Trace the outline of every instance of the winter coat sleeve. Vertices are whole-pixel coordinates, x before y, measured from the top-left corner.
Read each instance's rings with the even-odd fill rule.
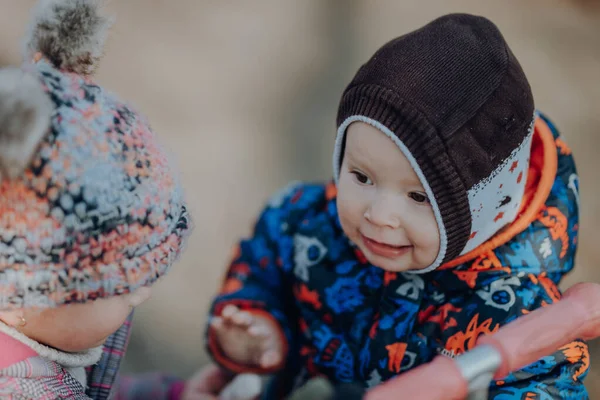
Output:
[[[250,238],[241,241],[237,247],[223,284],[211,308],[211,316],[218,316],[226,305],[233,304],[241,309],[273,319],[280,328],[286,354],[290,343],[290,325],[287,317],[292,297],[289,289],[289,262],[293,249],[293,235],[288,234],[294,223],[294,215],[298,214],[299,206],[295,203],[297,196],[302,190],[302,186],[292,185],[273,197],[261,213]],[[234,372],[269,372],[269,371],[252,369],[247,366],[238,365],[225,357],[216,343],[216,339],[209,328],[207,332],[207,349],[217,363]]]
[[[502,380],[494,382],[490,387],[490,399],[497,400],[520,399],[538,399],[542,400],[549,399],[589,399],[588,394],[583,382],[589,370],[589,353],[587,344],[581,340],[575,340],[563,346],[532,364],[518,371],[514,371]],[[539,292],[549,288],[557,294],[558,290],[548,278],[540,277],[541,281],[547,280],[544,284],[545,288],[538,287],[530,280],[522,281],[525,286],[529,285],[532,290],[532,296],[538,297],[534,302],[539,302],[539,306],[550,304],[559,298],[543,299]],[[528,312],[526,308],[512,310],[516,316]],[[538,332],[527,340],[535,341]]]
[[[543,274],[537,275],[513,276],[494,281],[472,294],[453,303],[453,310],[459,310],[456,314],[450,313],[447,318],[453,318],[461,329],[447,329],[446,349],[457,355],[473,347],[479,334],[491,334],[502,326],[535,309],[551,304],[560,299],[560,292],[552,280]],[[489,400],[530,399],[544,400],[549,399],[589,399],[583,381],[589,369],[589,354],[587,344],[579,339],[559,348],[553,353],[518,371],[513,372],[503,379],[492,383],[490,387]],[[525,340],[536,341],[535,335]]]
[[[552,354],[541,359],[527,367],[512,373],[501,381],[494,382],[490,388],[490,399],[497,400],[520,399],[538,399],[542,400],[549,399],[588,399],[588,393],[582,381],[587,374],[589,365],[589,356],[586,342],[576,340],[562,347]]]

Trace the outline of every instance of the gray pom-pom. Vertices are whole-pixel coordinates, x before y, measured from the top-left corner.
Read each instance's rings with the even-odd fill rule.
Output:
[[[40,0],[33,13],[33,17],[25,43],[25,56],[30,60],[36,53],[40,53],[61,70],[73,72],[84,75],[89,75],[93,73],[102,54],[103,46],[113,19],[100,14],[102,0]]]
[[[12,179],[20,176],[30,162],[34,152],[47,132],[53,108],[52,102],[43,89],[40,82],[33,76],[15,68],[0,69],[0,181],[7,178]]]

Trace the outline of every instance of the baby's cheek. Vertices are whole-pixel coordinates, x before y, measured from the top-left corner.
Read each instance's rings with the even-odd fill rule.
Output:
[[[94,321],[89,323],[90,331],[90,336],[100,336],[100,339],[106,338],[116,331],[124,322],[131,311],[131,308],[125,298],[111,298],[107,304],[98,304],[98,306],[94,308]]]
[[[424,265],[425,264],[429,265],[434,262],[439,252],[440,246],[439,234],[438,234],[437,229],[423,232],[418,243],[416,245],[417,254],[420,262]]]
[[[130,311],[128,303],[118,298],[113,298],[105,300],[98,300],[91,303],[62,307],[53,310],[49,310],[41,316],[35,327],[34,338],[40,342],[67,352],[76,352],[86,350],[100,345],[123,324]]]
[[[355,228],[355,224],[353,220],[351,211],[346,208],[344,204],[338,202],[338,216],[342,229],[347,236],[351,239],[353,239]]]
[[[338,195],[337,202],[338,216],[342,224],[343,230],[350,229],[352,225],[356,225],[358,219],[360,215],[360,205],[358,201],[352,199],[352,197],[347,191],[341,190]]]
[[[103,344],[109,336],[113,334],[124,322],[128,314],[128,308],[118,308],[109,313],[104,312],[91,316],[93,320],[82,318],[82,323],[78,325],[77,329],[73,330],[74,337],[69,345],[72,349],[62,349],[69,351],[80,351],[99,346]]]

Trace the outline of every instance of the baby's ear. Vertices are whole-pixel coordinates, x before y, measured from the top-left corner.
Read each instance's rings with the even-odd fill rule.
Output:
[[[47,132],[53,107],[50,99],[43,89],[40,82],[34,77],[17,68],[5,68],[0,70],[0,181],[7,179],[13,179],[21,175],[30,162],[32,157],[40,142]]]

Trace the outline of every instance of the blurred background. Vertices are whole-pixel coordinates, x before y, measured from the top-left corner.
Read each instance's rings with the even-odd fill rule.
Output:
[[[197,227],[186,254],[165,280],[157,285],[151,300],[138,309],[131,342],[124,368],[131,373],[161,369],[185,377],[208,361],[203,346],[203,332],[209,300],[219,284],[234,242],[249,232],[255,216],[271,193],[291,180],[322,180],[331,178],[331,156],[335,131],[335,113],[340,94],[360,65],[385,41],[419,27],[444,13],[467,12],[487,16],[499,26],[522,65],[533,88],[537,107],[547,113],[556,123],[573,150],[581,177],[581,219],[580,246],[575,270],[564,283],[565,288],[578,281],[600,281],[600,247],[595,243],[596,227],[600,225],[600,184],[595,176],[600,169],[600,1],[550,0],[459,1],[337,0],[256,0],[251,2],[215,0],[109,0],[107,10],[117,16],[96,80],[135,105],[148,116],[181,170]],[[34,0],[0,0],[0,66],[20,63],[20,43]],[[586,381],[592,399],[600,398],[600,368],[593,368]],[[600,343],[592,342],[592,367],[600,356]]]

